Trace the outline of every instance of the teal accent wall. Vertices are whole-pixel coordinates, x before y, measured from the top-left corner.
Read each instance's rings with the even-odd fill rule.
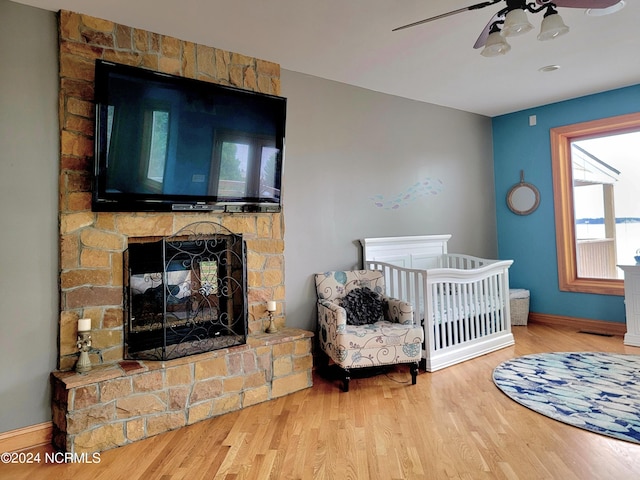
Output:
[[[554,207],[551,162],[550,129],[556,127],[626,114],[640,111],[640,84],[632,86],[499,116],[492,119],[496,197],[496,215],[499,258],[515,260],[509,274],[512,287],[529,289],[531,293],[530,312],[616,322],[625,322],[625,313],[623,297],[617,296],[561,292],[558,286]],[[520,170],[524,171],[526,181],[535,185],[540,191],[541,199],[539,208],[531,215],[521,216],[511,213],[506,204],[506,197],[510,188],[520,180]],[[537,123],[530,127],[530,118],[534,114]]]

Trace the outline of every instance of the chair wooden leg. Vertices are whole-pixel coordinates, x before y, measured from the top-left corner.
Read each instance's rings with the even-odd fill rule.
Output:
[[[417,382],[418,367],[418,363],[417,362],[413,362],[415,363],[410,364],[410,369],[412,380],[412,385],[415,385]]]
[[[351,377],[350,374],[350,370],[345,368],[343,368],[344,373],[343,384],[343,391],[345,392],[349,392],[349,385]]]

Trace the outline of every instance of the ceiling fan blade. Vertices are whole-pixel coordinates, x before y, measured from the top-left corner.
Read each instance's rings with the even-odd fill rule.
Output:
[[[422,20],[418,21],[405,25],[395,28],[391,31],[396,31],[401,30],[419,25],[451,16],[460,13],[471,10],[474,10],[486,7],[497,3],[504,0],[491,0],[487,1],[452,11]]]
[[[487,24],[481,33],[473,47],[475,49],[482,48],[485,44],[490,32],[492,24],[500,20],[504,20],[505,15],[498,12],[491,19]]]
[[[590,8],[595,9],[600,9],[607,8],[614,5],[620,1],[618,0],[535,0],[540,5],[545,5],[549,3],[554,3],[557,7],[576,8],[582,8],[586,9]]]

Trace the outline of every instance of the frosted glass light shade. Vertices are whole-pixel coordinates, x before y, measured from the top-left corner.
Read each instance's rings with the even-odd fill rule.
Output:
[[[497,32],[490,33],[485,43],[485,47],[480,54],[486,57],[494,57],[500,55],[506,54],[511,48],[499,31],[495,31]]]
[[[516,36],[524,34],[533,29],[533,25],[529,22],[525,11],[521,9],[514,9],[507,13],[504,24],[502,28],[502,35],[506,37]]]
[[[559,36],[563,35],[569,32],[569,27],[565,25],[562,19],[559,14],[555,13],[544,17],[541,25],[541,29],[539,34],[537,38],[541,41],[545,41],[554,39]]]

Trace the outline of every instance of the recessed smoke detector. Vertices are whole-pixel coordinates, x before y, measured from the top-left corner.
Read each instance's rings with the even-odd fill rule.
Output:
[[[605,8],[598,9],[592,8],[585,10],[586,15],[597,17],[602,16],[609,15],[617,12],[624,8],[626,4],[626,0],[622,0],[617,3],[609,7]]]
[[[552,72],[557,70],[561,68],[560,67],[559,65],[548,65],[538,69],[539,72],[545,73]]]

